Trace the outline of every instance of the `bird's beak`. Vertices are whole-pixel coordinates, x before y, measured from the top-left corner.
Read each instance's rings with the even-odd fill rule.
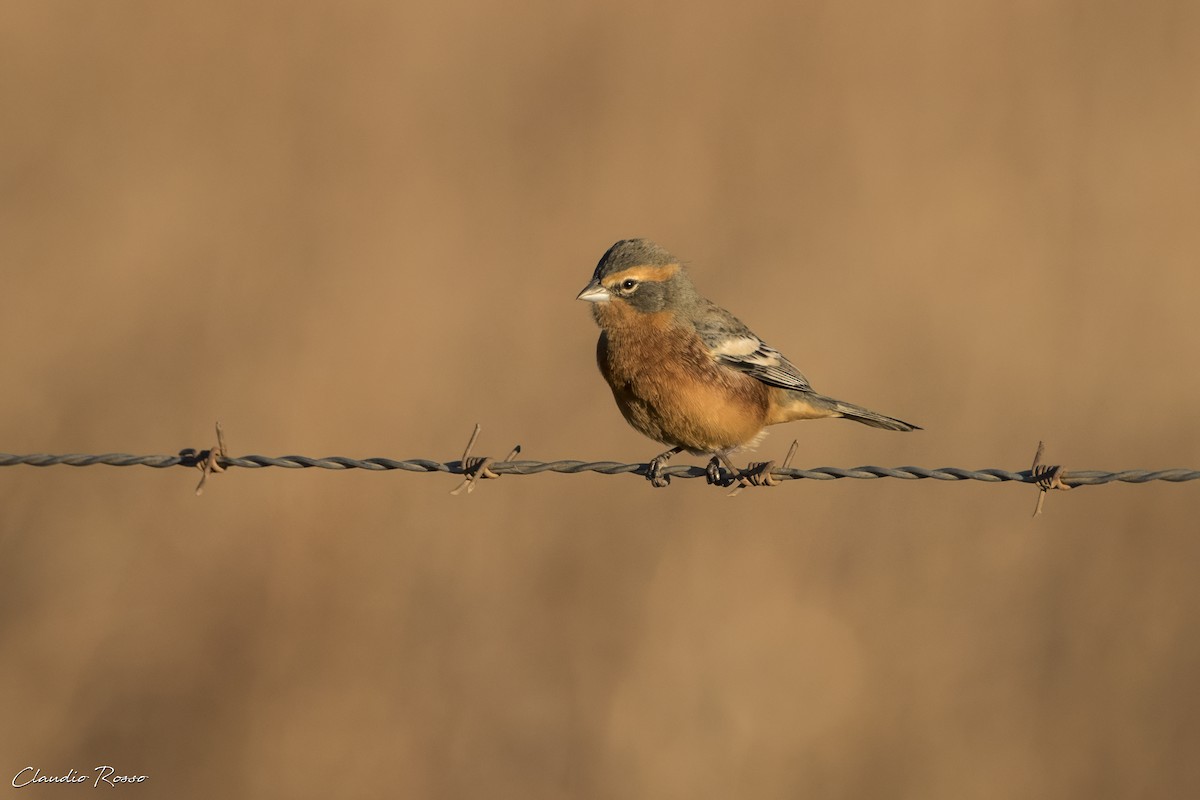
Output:
[[[597,280],[592,280],[579,294],[576,299],[594,303],[608,302],[613,298],[608,289],[604,288]]]

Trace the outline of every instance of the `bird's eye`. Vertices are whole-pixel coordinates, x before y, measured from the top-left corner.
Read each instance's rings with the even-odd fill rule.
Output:
[[[621,288],[625,291],[632,291],[637,285],[637,281],[633,279],[625,279],[621,284]]]

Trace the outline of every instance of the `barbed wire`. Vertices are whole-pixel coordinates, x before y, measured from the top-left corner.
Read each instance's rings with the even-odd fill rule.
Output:
[[[997,468],[971,469],[955,467],[928,468],[916,466],[888,467],[865,465],[847,468],[825,466],[807,469],[775,467],[770,473],[778,480],[895,479],[1035,483],[1039,480],[1032,470],[1012,471]],[[342,456],[316,457],[297,455],[277,456],[247,455],[238,457],[223,456],[217,460],[221,467],[257,468],[276,467],[290,469],[316,468],[334,470],[441,472],[456,475],[470,475],[470,464],[461,460],[442,462],[427,459],[351,458]],[[0,466],[92,466],[199,467],[208,456],[208,450],[184,455],[135,455],[119,453],[95,454],[0,454]],[[548,462],[527,461],[492,461],[489,468],[498,475],[527,475],[549,472],[568,474],[591,472],[608,475],[625,474],[646,475],[649,464],[600,461],[561,460]],[[1175,468],[1162,470],[1072,471],[1061,479],[1066,486],[1096,485],[1118,482],[1138,484],[1155,481],[1180,482],[1200,480],[1200,470]],[[661,468],[661,475],[686,479],[707,477],[709,471],[699,466],[674,465]]]
[[[781,466],[772,461],[753,463],[743,470],[722,469],[715,461],[706,468],[686,465],[659,465],[603,461],[560,460],[548,462],[513,459],[522,451],[518,444],[504,460],[470,456],[481,427],[477,424],[460,460],[444,462],[428,459],[353,458],[338,456],[316,458],[298,455],[273,457],[257,455],[229,456],[221,426],[216,424],[217,445],[206,450],[184,449],[178,455],[84,454],[0,454],[0,466],[144,466],[158,469],[178,466],[198,468],[203,472],[195,494],[200,495],[209,475],[234,467],[253,469],[267,468],[344,470],[442,472],[466,477],[451,493],[472,492],[479,480],[509,475],[527,475],[549,472],[572,474],[591,472],[608,475],[633,474],[648,477],[653,469],[657,485],[666,485],[671,478],[690,479],[704,477],[711,483],[733,488],[732,495],[750,486],[769,486],[788,480],[882,479],[1001,482],[1033,483],[1040,489],[1034,516],[1040,515],[1046,491],[1119,482],[1138,484],[1159,481],[1178,483],[1200,479],[1200,470],[1186,469],[1101,471],[1091,470],[1067,472],[1063,466],[1042,465],[1044,443],[1040,442],[1030,470],[1016,471],[992,468],[974,470],[956,467],[929,468],[914,466],[886,467],[868,465],[848,468],[824,467],[801,469],[790,467],[799,443],[794,441]]]

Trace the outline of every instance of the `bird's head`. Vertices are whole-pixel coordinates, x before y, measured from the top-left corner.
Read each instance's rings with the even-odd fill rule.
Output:
[[[651,314],[673,309],[695,297],[695,291],[685,269],[677,258],[657,244],[647,239],[629,239],[616,242],[600,259],[591,281],[576,298],[594,303],[594,312],[601,325],[609,315],[629,312]]]

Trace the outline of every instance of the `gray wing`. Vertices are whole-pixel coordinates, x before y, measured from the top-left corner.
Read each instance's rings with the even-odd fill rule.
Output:
[[[814,391],[805,376],[778,351],[764,342],[733,315],[712,303],[708,303],[706,308],[698,315],[695,321],[697,331],[713,358],[719,363],[746,373],[764,383],[785,389],[809,392]]]

